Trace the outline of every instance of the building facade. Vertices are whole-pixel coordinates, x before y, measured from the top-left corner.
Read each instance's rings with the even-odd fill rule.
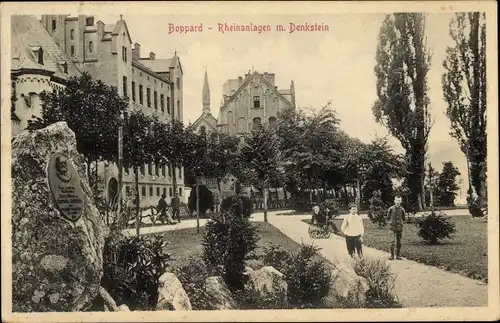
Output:
[[[71,75],[87,72],[94,78],[118,89],[119,94],[129,98],[129,110],[138,109],[149,115],[156,115],[161,122],[169,123],[174,118],[183,119],[183,73],[181,63],[177,54],[167,59],[156,59],[154,52],[142,59],[139,43],[132,44],[132,40],[125,20],[121,19],[115,24],[107,25],[100,21],[95,22],[94,16],[42,15],[41,21],[32,16],[12,16],[12,68],[11,72],[13,100],[11,119],[13,136],[24,130],[31,116],[39,116],[41,107],[39,93],[45,90],[56,90],[64,88],[64,80]],[[169,167],[159,167],[152,162],[141,167],[139,177],[140,204],[144,207],[156,204],[161,194],[165,194],[168,200],[174,195],[172,171]],[[98,166],[108,200],[112,201],[117,194],[118,182],[118,170],[116,165],[103,163]],[[133,170],[123,169],[123,193],[132,193],[134,177]],[[184,196],[183,169],[176,169],[178,194]]]

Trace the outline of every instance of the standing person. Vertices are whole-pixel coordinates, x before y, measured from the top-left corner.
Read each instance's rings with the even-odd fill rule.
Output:
[[[351,257],[354,257],[356,251],[359,257],[362,257],[362,241],[364,233],[364,226],[363,221],[360,215],[358,215],[358,207],[356,203],[350,203],[349,208],[350,214],[346,215],[342,223],[341,228],[342,233],[344,233],[346,240],[347,251]]]
[[[177,218],[179,224],[181,222],[180,217],[180,200],[178,196],[178,193],[176,192],[173,197],[171,202],[173,217],[174,219]]]
[[[395,196],[394,205],[389,208],[387,215],[389,221],[392,240],[390,248],[391,248],[391,255],[390,260],[394,260],[396,255],[396,259],[401,260],[400,254],[401,246],[401,242],[403,227],[403,221],[406,215],[405,211],[401,206],[402,199],[399,195]]]
[[[160,221],[164,224],[166,219],[168,224],[169,224],[173,221],[167,215],[167,204],[165,200],[165,194],[162,194],[157,206],[157,211],[159,214]]]

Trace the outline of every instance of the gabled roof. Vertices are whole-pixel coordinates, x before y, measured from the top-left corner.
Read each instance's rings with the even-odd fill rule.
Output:
[[[181,74],[183,74],[182,65],[181,65],[179,57],[175,54],[172,58],[164,59],[153,59],[153,60],[149,58],[139,58],[139,61],[146,66],[152,70],[158,73],[166,73],[170,72],[170,68],[175,66],[178,62],[179,63]]]
[[[128,38],[130,43],[132,43],[132,42],[129,30],[125,20],[121,19],[115,24],[113,29],[111,33],[113,35],[119,35],[120,30],[122,26],[124,26],[126,30]]]
[[[192,124],[190,126],[191,128],[195,128],[199,126],[204,120],[212,129],[212,130],[216,131],[216,127],[212,126],[210,122],[206,119],[210,119],[211,118],[214,124],[217,124],[217,119],[210,113],[204,113]]]
[[[285,97],[270,83],[259,73],[256,70],[255,72],[245,79],[241,86],[231,95],[221,107],[221,110],[225,107],[237,97],[247,85],[250,81],[256,77],[260,78],[261,81],[266,85],[279,97],[292,106],[292,103]]]
[[[46,70],[54,73],[54,76],[65,79],[69,76],[82,74],[80,70],[71,60],[65,52],[61,50],[49,33],[35,17],[26,15],[13,15],[11,18],[11,50],[12,54],[11,61],[11,70],[30,69]],[[35,53],[41,46],[43,53],[43,65],[38,63]],[[68,68],[68,74],[64,73],[63,63],[66,63]]]

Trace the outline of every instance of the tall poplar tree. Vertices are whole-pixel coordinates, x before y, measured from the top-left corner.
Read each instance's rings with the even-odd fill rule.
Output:
[[[373,107],[373,112],[376,120],[384,125],[394,137],[398,139],[406,152],[407,167],[406,178],[410,191],[410,204],[420,210],[424,209],[425,201],[424,183],[425,175],[425,158],[429,133],[432,126],[432,122],[428,107],[430,102],[428,95],[427,74],[429,70],[431,56],[426,46],[425,25],[425,13],[395,13],[386,15],[381,27],[378,39],[375,72],[377,79],[377,94],[378,98]]]
[[[448,105],[446,113],[451,123],[451,136],[457,140],[462,151],[466,155],[469,174],[469,194],[472,194],[472,186],[483,204],[487,201],[486,180],[487,182],[486,167],[487,146],[486,121],[486,20],[485,13],[472,12],[470,13],[456,13],[450,23],[449,33],[454,42],[453,46],[447,48],[446,55],[443,65],[446,70],[442,77],[442,82],[444,98]]]

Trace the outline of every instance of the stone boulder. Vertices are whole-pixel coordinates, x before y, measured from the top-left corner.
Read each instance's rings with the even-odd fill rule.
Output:
[[[288,287],[283,274],[271,266],[266,266],[255,271],[248,267],[245,270],[245,274],[248,278],[247,282],[245,286],[245,291],[252,294],[252,296],[265,303],[266,307],[273,308],[285,308],[287,304],[287,291]]]
[[[353,307],[363,307],[366,303],[366,294],[369,288],[369,286],[365,278],[358,276],[350,266],[337,265],[337,267],[333,268],[331,275],[331,287],[329,295],[325,299],[326,303],[325,305],[329,307],[338,307],[339,303],[343,303]]]
[[[99,292],[99,287],[103,271],[103,258],[104,238],[108,232],[95,206],[87,179],[83,156],[77,153],[75,135],[67,126],[65,122],[59,122],[42,129],[31,132],[26,131],[16,136],[12,143],[12,281],[12,298],[13,312],[45,312],[78,311],[87,309]],[[77,171],[70,179],[81,186],[79,202],[80,217],[73,220],[66,219],[58,208],[52,194],[48,177],[49,163],[54,153],[63,153],[68,159],[63,162],[59,161],[58,175],[64,176],[64,167]]]
[[[156,308],[158,310],[192,310],[191,304],[187,294],[178,278],[172,273],[168,272],[159,277],[158,300]]]
[[[236,309],[237,305],[229,289],[223,280],[221,276],[212,276],[207,278],[206,278],[204,287],[208,298],[206,301],[210,309],[219,310],[223,310]]]

